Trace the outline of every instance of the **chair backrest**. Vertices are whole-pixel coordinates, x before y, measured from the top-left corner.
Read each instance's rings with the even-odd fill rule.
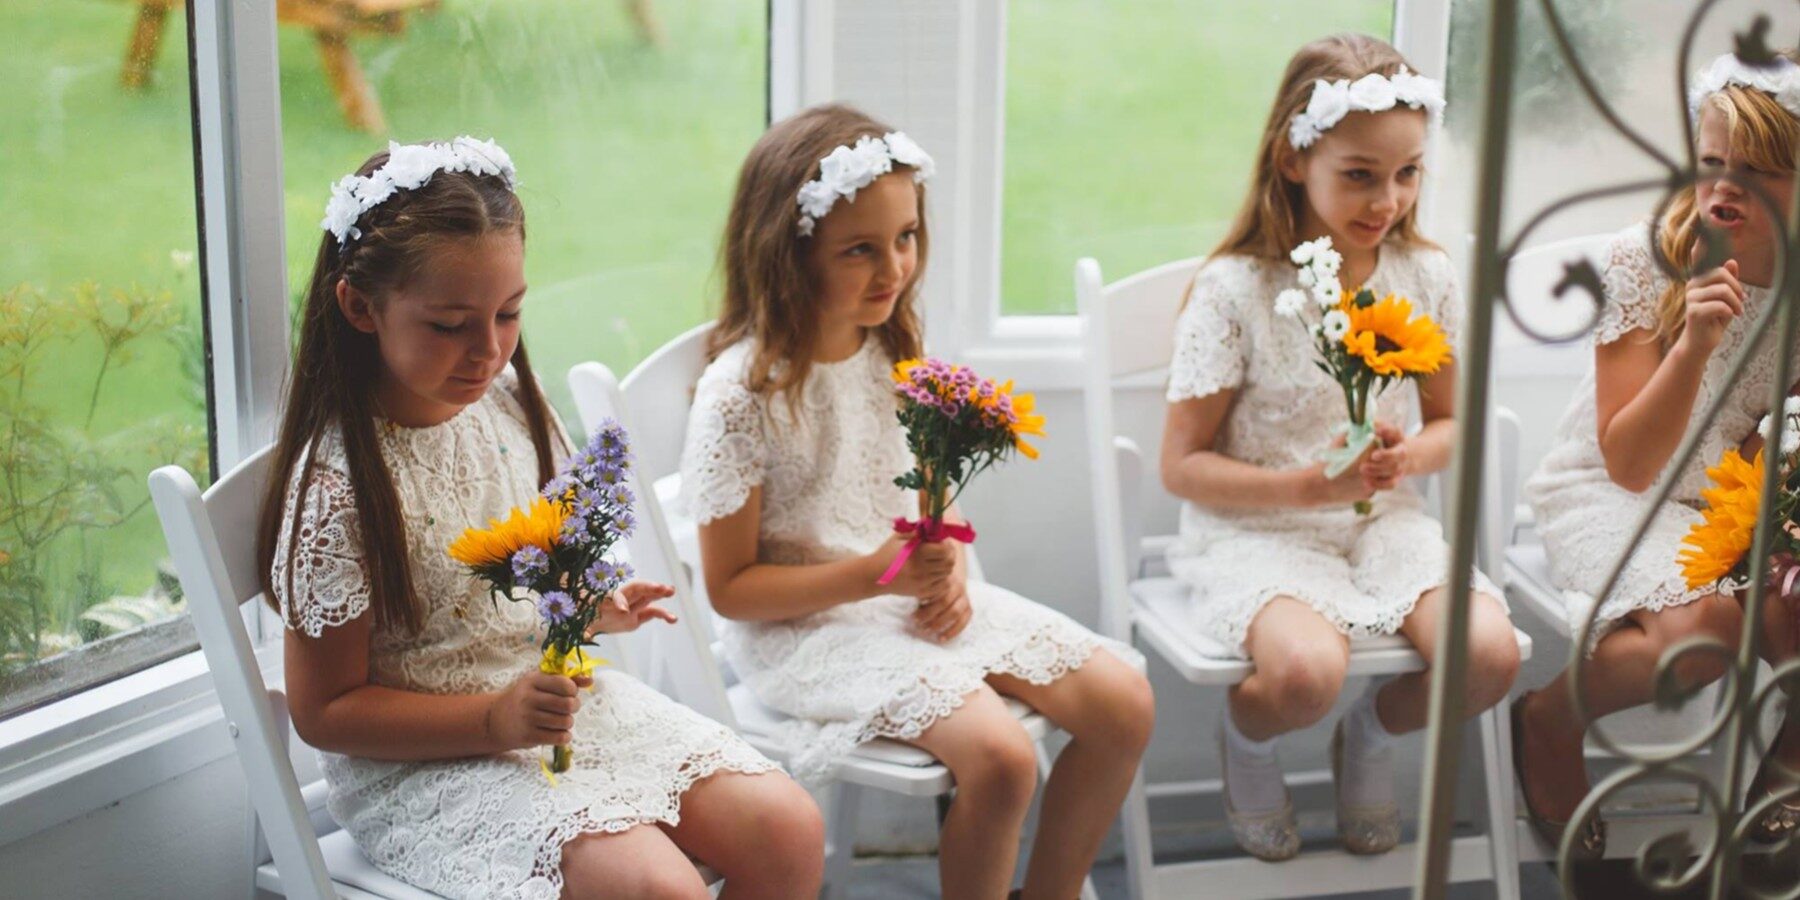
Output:
[[[715,323],[707,322],[684,333],[658,349],[631,371],[619,385],[621,396],[632,412],[634,427],[632,433],[637,463],[647,485],[678,472],[695,385],[707,364],[705,348]],[[590,426],[605,416],[590,416],[587,408],[581,408],[582,419]],[[579,393],[576,405],[582,406]]]
[[[681,621],[671,628],[654,623],[620,640],[634,659],[634,674],[704,715],[732,727],[736,726],[718,661],[712,652],[711,609],[697,598],[692,580],[677,553],[667,514],[655,490],[656,472],[677,468],[688,407],[686,394],[664,393],[678,372],[666,347],[644,364],[659,361],[659,370],[672,376],[646,391],[646,396],[670,400],[673,411],[658,409],[656,415],[640,417],[635,406],[628,406],[620,383],[609,368],[598,362],[578,363],[567,376],[586,433],[608,418],[616,419],[629,431],[634,448],[631,484],[638,497],[639,525],[626,544],[631,563],[642,577],[671,585],[675,589],[674,610]],[[688,332],[676,344],[700,346],[704,333]],[[685,383],[690,390],[699,373],[698,367]],[[674,463],[656,457],[661,453],[674,453]]]
[[[1097,261],[1088,257],[1077,261],[1073,277],[1082,327],[1082,365],[1090,476],[1102,584],[1101,631],[1114,639],[1129,641],[1130,601],[1126,587],[1135,571],[1136,537],[1142,515],[1134,502],[1143,462],[1134,445],[1117,435],[1113,412],[1113,391],[1118,380],[1165,371],[1173,354],[1172,332],[1181,302],[1203,259],[1198,257],[1169,263],[1106,285]]]
[[[336,897],[290,760],[284,697],[264,683],[240,608],[243,603],[263,602],[256,550],[257,525],[272,460],[269,447],[252,455],[202,493],[189,472],[177,466],[160,467],[149,476],[149,489],[246,778],[253,807],[289,897],[317,900]]]

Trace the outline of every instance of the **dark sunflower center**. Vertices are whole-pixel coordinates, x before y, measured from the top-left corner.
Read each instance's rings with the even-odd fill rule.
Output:
[[[1377,352],[1384,353],[1396,351],[1402,349],[1401,345],[1384,335],[1376,335],[1376,346]]]

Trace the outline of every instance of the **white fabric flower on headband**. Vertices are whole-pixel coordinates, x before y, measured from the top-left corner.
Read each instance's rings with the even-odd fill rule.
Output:
[[[1436,80],[1412,73],[1403,66],[1392,77],[1371,72],[1353,83],[1344,78],[1331,82],[1316,80],[1306,109],[1294,117],[1289,128],[1289,143],[1296,149],[1308,148],[1352,111],[1382,112],[1401,105],[1426,111],[1434,124],[1440,121],[1445,104],[1442,84]]]
[[[1769,95],[1791,114],[1800,117],[1800,66],[1785,57],[1777,57],[1775,65],[1764,67],[1751,66],[1739,60],[1735,54],[1727,53],[1717,58],[1706,68],[1697,73],[1692,82],[1688,99],[1690,119],[1697,124],[1701,105],[1707,97],[1731,85],[1737,85],[1754,89]]]
[[[508,153],[495,142],[460,136],[449,142],[405,145],[389,142],[389,160],[368,176],[347,175],[333,185],[321,227],[335,236],[341,248],[362,235],[355,223],[364,215],[402,190],[414,190],[426,184],[438,171],[463,172],[478,176],[500,176],[510,189],[516,187],[515,169]]]
[[[805,183],[798,191],[796,201],[801,214],[797,224],[798,233],[804,237],[812,234],[818,220],[830,211],[839,197],[854,200],[857,192],[891,171],[896,163],[912,167],[914,183],[923,183],[935,173],[935,162],[917,143],[901,132],[891,132],[880,138],[864,136],[853,145],[837,147],[819,161],[820,178]]]

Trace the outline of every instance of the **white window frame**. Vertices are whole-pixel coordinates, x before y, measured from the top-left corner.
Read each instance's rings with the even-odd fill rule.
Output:
[[[191,0],[193,69],[191,73],[208,346],[212,459],[221,474],[273,439],[281,391],[290,361],[275,10],[273,3]],[[202,654],[197,650],[0,721],[0,846],[73,819],[232,753]],[[279,682],[279,622],[260,607],[244,610],[268,678]]]
[[[953,248],[934,238],[932,267],[939,266],[943,256],[961,252],[967,258],[952,260],[957,272],[946,283],[934,283],[935,295],[927,297],[928,325],[934,352],[952,355],[979,369],[1001,372],[1030,384],[1035,391],[1070,390],[1079,388],[1079,319],[1073,314],[1007,314],[1002,311],[1001,245],[1005,142],[1006,2],[965,4],[959,25],[973,51],[960,90],[960,143],[977,148],[963,193],[950,201],[968,222]],[[1394,45],[1423,71],[1445,73],[1452,0],[1394,0]],[[1436,222],[1434,196],[1428,191],[1421,210],[1426,225],[1437,230],[1447,223]],[[945,200],[941,194],[933,197],[937,221],[945,216]]]

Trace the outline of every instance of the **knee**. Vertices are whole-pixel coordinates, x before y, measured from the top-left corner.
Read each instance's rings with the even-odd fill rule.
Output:
[[[769,865],[785,873],[822,873],[825,840],[823,820],[819,808],[808,793],[790,780],[783,779],[783,786],[775,791],[754,817],[754,834],[758,835],[759,856],[765,856]]]
[[[951,767],[959,793],[981,796],[981,803],[1001,807],[1022,809],[1028,807],[1038,779],[1036,745],[1026,731],[1015,721],[997,722],[965,747]]]
[[[1123,754],[1139,756],[1148,745],[1155,723],[1156,714],[1154,694],[1147,677],[1128,666],[1120,666],[1121,673],[1110,676],[1104,689],[1094,701],[1096,715],[1086,734],[1077,734],[1078,738],[1105,741]]]
[[[1691,650],[1682,654],[1669,665],[1680,683],[1691,686],[1708,684],[1723,676],[1731,664],[1730,655],[1736,651],[1741,635],[1743,611],[1736,601],[1726,595],[1712,594],[1686,605],[1666,610],[1659,617],[1660,652],[1665,653],[1672,647],[1690,637],[1710,638],[1722,644],[1728,652],[1721,652],[1717,649]]]
[[[1478,632],[1471,635],[1468,660],[1466,708],[1470,716],[1483,711],[1502,701],[1508,694],[1516,679],[1521,663],[1518,645],[1511,626]]]
[[[562,897],[572,900],[601,897],[619,897],[631,900],[710,900],[710,891],[695,868],[687,860],[679,860],[678,864],[655,867],[632,873],[628,877],[601,879],[567,878]]]
[[[1328,653],[1316,648],[1305,650],[1294,648],[1289,652],[1279,653],[1274,660],[1257,660],[1257,674],[1267,680],[1266,694],[1275,706],[1275,710],[1290,730],[1308,727],[1322,720],[1331,710],[1341,692],[1347,671],[1347,659],[1333,647]]]

